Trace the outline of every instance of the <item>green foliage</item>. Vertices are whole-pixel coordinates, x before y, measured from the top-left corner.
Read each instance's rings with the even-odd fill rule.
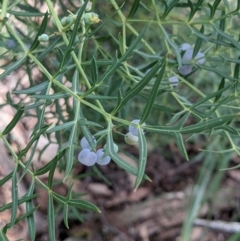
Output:
[[[12,95],[7,95],[6,104],[17,110],[15,116],[0,134],[0,137],[14,158],[15,168],[0,181],[2,187],[8,180],[12,180],[12,203],[1,206],[0,211],[11,208],[11,220],[0,232],[1,240],[6,240],[6,231],[22,219],[27,219],[30,239],[34,241],[36,229],[33,214],[38,207],[34,207],[35,185],[39,185],[48,192],[48,216],[49,240],[56,241],[55,224],[56,215],[54,207],[55,200],[64,213],[64,223],[68,228],[69,210],[80,209],[86,211],[101,212],[95,205],[81,199],[73,198],[72,185],[66,198],[52,191],[56,167],[64,171],[64,181],[70,178],[74,165],[79,165],[76,156],[80,150],[79,141],[84,135],[95,152],[98,144],[106,143],[105,153],[121,168],[136,176],[135,188],[139,187],[143,179],[151,180],[145,173],[147,162],[147,143],[167,143],[173,138],[184,159],[189,159],[184,143],[190,140],[196,143],[200,136],[210,143],[205,146],[206,150],[204,166],[209,172],[206,177],[201,171],[198,182],[200,187],[197,199],[191,202],[189,216],[183,228],[182,240],[189,240],[193,223],[200,209],[211,178],[212,171],[216,166],[211,157],[212,152],[226,159],[226,152],[240,154],[238,121],[239,115],[239,79],[240,49],[238,29],[240,1],[217,0],[208,2],[201,0],[141,1],[126,1],[125,5],[119,6],[116,0],[100,1],[93,1],[93,12],[99,15],[93,15],[92,26],[84,22],[84,18],[87,1],[75,1],[74,12],[68,12],[69,16],[61,16],[55,11],[52,1],[46,0],[48,11],[44,13],[26,3],[22,4],[18,1],[3,0],[0,4],[0,30],[1,60],[8,59],[1,68],[0,80],[2,81],[10,75],[14,75],[19,69],[24,70],[29,81],[28,86],[20,89],[21,77],[15,78],[16,87],[12,94],[16,96],[27,95],[31,101],[16,104]],[[113,143],[119,144],[123,141],[129,125],[138,127],[139,153],[138,167],[136,168],[124,160],[115,152]],[[27,146],[15,153],[6,137],[22,118],[32,115],[38,121],[33,130]],[[60,146],[54,158],[38,170],[32,168],[33,158],[39,139],[43,135],[48,138],[49,144],[56,143]],[[18,197],[18,183],[27,174],[33,180],[24,197]],[[17,207],[26,202],[26,214],[17,218]],[[41,83],[33,78],[34,67],[41,71]],[[46,33],[50,38],[47,43],[39,42],[38,37]],[[39,176],[49,172],[48,184],[44,184]],[[179,81],[178,87],[174,87],[169,78],[175,75]],[[192,50],[181,50],[181,45],[187,42]],[[68,17],[72,21],[63,24],[62,17]],[[135,118],[141,119],[138,125],[130,123]],[[186,53],[190,53],[190,60],[183,59]],[[180,71],[181,68],[190,69],[186,74]],[[49,112],[54,114],[54,124],[49,116]],[[62,12],[67,13],[67,8],[61,4]],[[40,25],[32,20],[36,17],[41,21]],[[93,167],[94,174],[101,176],[97,169]],[[199,61],[197,57],[200,52],[203,56]],[[221,149],[217,143],[221,139]]]

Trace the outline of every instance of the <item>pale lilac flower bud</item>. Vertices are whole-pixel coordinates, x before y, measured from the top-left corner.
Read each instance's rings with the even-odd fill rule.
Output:
[[[204,56],[205,58],[205,54],[201,52],[198,52],[196,56],[195,55],[195,60],[196,60],[198,64],[204,64],[205,60]]]
[[[104,151],[103,149],[99,149],[99,151],[98,149],[96,153],[97,157],[97,161],[96,162],[100,165],[105,165],[109,164],[109,163],[111,160],[110,156],[107,156],[103,157],[104,155]]]
[[[191,49],[191,45],[187,43],[183,43],[179,48],[180,51],[185,51],[189,49]]]
[[[192,66],[188,65],[184,65],[179,68],[179,73],[183,75],[187,75],[191,73],[192,71]]]
[[[171,86],[175,87],[178,86],[179,82],[179,80],[177,76],[173,76],[169,78],[169,83],[170,81]]]
[[[95,152],[91,151],[88,149],[83,149],[78,155],[78,161],[84,165],[88,166],[92,166],[96,163],[97,159],[97,154]]]

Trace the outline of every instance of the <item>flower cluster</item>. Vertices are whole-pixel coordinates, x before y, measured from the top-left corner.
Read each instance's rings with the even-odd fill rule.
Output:
[[[125,142],[130,145],[136,145],[138,142],[138,128],[130,125],[128,129],[129,129],[129,131],[125,136]],[[131,123],[135,124],[139,124],[140,120],[138,119],[136,119],[131,122]],[[141,125],[145,126],[146,124],[144,123]],[[141,131],[144,133],[142,129]]]
[[[185,43],[181,45],[179,49],[182,53],[183,52],[182,58],[182,62],[184,63],[188,63],[192,60],[193,56],[193,50],[189,44],[187,43]],[[192,71],[192,66],[189,64],[185,65],[182,65],[179,69],[179,73],[185,76],[186,75],[190,74]],[[200,52],[198,52],[194,58],[195,62],[199,64],[204,64],[205,60],[205,56],[204,53]]]
[[[179,69],[179,73],[184,76],[190,74],[192,71],[193,66],[188,63],[191,63],[193,56],[193,50],[189,44],[187,43],[183,43],[179,48],[179,49],[182,54],[182,60],[183,64]],[[205,57],[204,53],[200,52],[198,52],[194,58],[195,62],[199,64],[204,64],[205,61]],[[178,86],[179,82],[179,80],[177,76],[172,76],[170,77],[169,78],[169,82],[172,87],[174,87]]]
[[[92,166],[96,163],[100,165],[107,165],[111,161],[111,157],[105,154],[105,145],[103,148],[99,149],[95,152],[92,149],[89,143],[85,137],[83,137],[80,142],[82,149],[79,153],[78,156],[78,161],[84,165],[88,166]],[[117,152],[118,152],[118,147],[115,143],[114,145],[114,151]],[[96,145],[96,140],[97,139],[93,138],[95,143]]]

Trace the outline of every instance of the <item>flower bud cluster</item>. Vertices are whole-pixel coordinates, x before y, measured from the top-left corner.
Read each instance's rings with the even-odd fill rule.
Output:
[[[131,125],[130,125],[128,129],[129,129],[129,131],[125,136],[125,142],[130,145],[134,145],[138,144],[139,139],[138,136],[138,128]],[[140,120],[138,119],[136,119],[131,122],[131,123],[135,124],[139,124]],[[145,126],[146,124],[144,123],[141,125]],[[141,131],[144,133],[142,129]]]
[[[92,149],[89,143],[85,137],[83,137],[80,141],[80,145],[82,148],[78,155],[78,161],[84,165],[88,166],[92,166],[97,163],[97,164],[102,165],[106,165],[110,163],[111,159],[111,157],[105,154],[105,150],[106,146],[102,147],[104,148],[98,149],[95,153]],[[118,152],[118,147],[114,142],[114,151],[117,152]],[[95,143],[96,145],[96,139],[93,137]]]
[[[192,61],[193,55],[193,50],[189,44],[188,43],[184,43],[180,46],[179,50],[182,52],[183,52],[182,58],[182,62],[185,63],[190,63],[188,62]],[[179,73],[185,76],[186,75],[190,74],[192,71],[192,66],[190,64],[186,65],[183,64],[179,69]],[[205,60],[205,56],[204,53],[200,52],[198,52],[194,58],[195,62],[199,64],[204,64]]]

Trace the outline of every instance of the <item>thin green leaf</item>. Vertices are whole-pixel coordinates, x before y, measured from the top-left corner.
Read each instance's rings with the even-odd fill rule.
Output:
[[[34,217],[34,215],[32,214],[27,217],[28,229],[29,236],[31,241],[33,241],[35,240],[36,232],[36,227]],[[28,188],[28,192],[26,193],[26,197],[32,197],[33,195],[35,185],[35,181],[33,178],[30,187]],[[29,212],[34,209],[33,198],[26,202],[26,211]]]
[[[52,241],[56,241],[55,232],[55,211],[54,213],[55,208],[54,208],[52,192],[50,191],[48,195],[48,213],[47,217],[48,221],[48,228],[49,240]]]
[[[53,100],[57,100],[57,99],[69,97],[70,95],[69,93],[61,92],[59,93],[58,93],[50,95],[31,95],[31,98],[40,99]]]
[[[218,6],[220,4],[221,0],[215,0],[213,5],[212,6],[211,11],[210,18],[211,20],[214,16]]]
[[[55,167],[57,162],[64,156],[67,151],[69,147],[67,145],[65,148],[58,152],[56,156],[47,164],[39,169],[34,173],[36,176],[45,174],[46,173]]]
[[[26,58],[26,56],[24,56],[21,58],[20,59],[9,66],[7,66],[7,67],[3,73],[1,74],[0,75],[0,79],[2,79],[8,75],[13,71],[19,67],[25,62]]]
[[[195,44],[193,51],[193,55],[192,58],[196,58],[195,57],[199,51],[201,47],[202,41],[203,41],[202,38],[198,37]],[[200,33],[204,35],[204,26],[203,24],[200,30]]]
[[[117,61],[117,58],[113,60],[113,64],[112,65],[109,69],[109,70],[104,73],[99,80],[99,82],[101,82],[105,80],[108,80],[115,71],[122,63],[123,62],[127,59],[134,50],[139,42],[140,42],[145,32],[148,30],[149,26],[146,26],[140,33],[138,36],[132,43],[128,48],[124,55]]]
[[[120,102],[115,108],[112,112],[111,114],[114,115],[124,106],[126,105],[126,103],[141,91],[155,75],[159,69],[161,63],[159,60],[150,71],[146,74],[142,80],[138,82],[138,84],[129,90],[125,95]]]
[[[224,32],[218,27],[216,26],[217,25],[212,23],[212,27],[219,33],[217,34],[220,34],[223,38],[224,39],[230,42],[236,49],[240,50],[240,44],[231,36],[230,36]]]
[[[35,198],[40,194],[33,194],[30,196],[26,196],[26,195],[19,199],[17,204],[18,206]],[[0,207],[0,212],[2,212],[8,209],[11,209],[13,204],[11,201],[10,203],[3,205],[5,206]]]
[[[109,129],[108,131],[107,140],[106,146],[107,154],[109,154],[113,160],[119,167],[132,174],[136,176],[137,176],[138,170],[127,162],[122,159],[121,157],[116,154],[114,150],[112,134],[112,130]],[[144,179],[150,181],[152,180],[146,175],[144,175]]]
[[[87,201],[83,200],[76,199],[72,199],[68,201],[68,205],[76,207],[83,210],[96,212],[101,213],[101,211],[93,204]]]
[[[20,152],[18,155],[19,159],[20,159],[25,155],[26,155],[34,142],[44,133],[45,133],[49,126],[50,125],[45,125],[35,133],[34,134],[32,138],[30,140],[27,146],[21,151]]]
[[[6,182],[12,178],[13,174],[14,171],[13,171],[10,173],[2,179],[0,181],[0,187],[4,185]]]
[[[6,236],[3,230],[4,229],[0,229],[0,240],[3,241],[9,241],[9,240]]]
[[[141,128],[138,128],[139,147],[139,160],[137,176],[135,183],[135,190],[139,187],[140,183],[141,183],[144,176],[147,160],[147,145],[145,136]]]
[[[68,204],[64,204],[63,208],[63,212],[64,222],[66,228],[69,229],[68,219],[69,209],[69,205]]]
[[[164,20],[174,7],[178,4],[179,0],[175,0],[171,1],[172,2],[168,5],[169,6],[165,5],[165,10],[163,16],[160,18]]]
[[[162,25],[159,25],[163,33],[164,37],[167,42],[172,48],[175,54],[178,64],[179,67],[183,66],[182,65],[182,58],[180,53],[179,48],[171,39],[169,36],[169,35]]]
[[[4,135],[9,134],[11,131],[16,125],[21,118],[24,112],[24,108],[22,105],[18,110],[17,112],[11,121],[6,127],[2,133]]]
[[[36,13],[38,12],[33,13],[29,12],[18,11],[8,10],[8,13],[17,17],[41,17],[45,15],[45,14],[40,12]]]
[[[75,122],[73,121],[68,121],[70,122],[66,122],[62,124],[56,126],[48,130],[47,129],[47,133],[50,133],[62,130],[66,130],[72,128],[72,126],[73,126]]]
[[[93,84],[94,86],[98,81],[98,69],[95,57],[94,55],[92,59],[91,69],[91,73]]]
[[[40,43],[38,39],[38,37],[42,34],[44,34],[47,26],[48,20],[48,11],[46,11],[46,12],[43,19],[42,23],[38,32],[29,50],[29,52],[31,52],[35,49],[37,48]]]
[[[33,214],[38,208],[39,207],[35,207],[35,208],[25,213],[21,216],[16,219],[14,225],[23,220],[27,218],[28,216]],[[11,228],[10,224],[8,224],[4,226],[3,231],[3,232],[8,231],[6,230]]]
[[[12,204],[11,215],[11,219],[9,224],[9,228],[13,227],[14,223],[15,224],[17,216],[18,200],[18,177],[17,179],[18,171],[18,165],[16,165],[13,173],[12,180]]]
[[[218,90],[219,91],[223,89],[224,89],[225,83],[225,78],[222,78],[222,79],[219,85]],[[215,103],[220,99],[223,92],[221,91],[220,93],[215,96],[215,98],[214,103]]]
[[[44,82],[38,85],[25,89],[21,90],[16,90],[12,92],[15,94],[29,94],[39,92],[44,90],[47,89],[49,82],[47,81]]]
[[[224,83],[222,88],[221,88],[217,91],[208,95],[200,100],[190,107],[190,109],[194,109],[196,107],[201,105],[202,104],[215,97],[215,98],[220,95],[225,91],[231,87],[231,85],[229,85],[224,88]],[[223,80],[225,78],[221,79]],[[222,80],[221,82],[222,84]]]
[[[85,1],[84,3],[78,12],[74,25],[73,30],[72,29],[71,35],[67,49],[64,54],[63,58],[59,67],[59,71],[61,71],[67,60],[69,60],[69,56],[70,54],[74,49],[74,45],[75,39],[77,34],[81,19],[87,5],[88,1]]]
[[[173,133],[173,135],[174,137],[179,150],[183,156],[186,160],[189,160],[187,152],[185,148],[184,141],[183,143],[182,135],[178,133]]]
[[[232,114],[230,115],[226,115],[216,118],[208,120],[182,128],[183,129],[179,129],[175,127],[161,126],[142,126],[142,128],[148,131],[158,133],[165,135],[171,135],[176,132],[176,133],[187,134],[198,133],[203,132],[209,129],[211,129],[217,127],[221,127],[221,126],[229,121],[230,121],[238,116],[238,114]]]
[[[188,19],[188,21],[189,23],[195,14],[199,9],[199,8],[202,4],[204,0],[198,0],[198,1],[195,5],[193,9],[191,7],[191,12]],[[188,4],[190,2],[189,0]],[[192,5],[191,3],[190,7]]]
[[[133,3],[132,7],[127,18],[130,18],[134,16],[134,15],[137,11],[140,4],[140,0],[135,0]]]
[[[151,92],[149,96],[149,98],[146,105],[145,106],[143,113],[141,117],[140,125],[141,124],[145,122],[145,121],[148,117],[151,112],[154,105],[154,102],[158,92],[159,88],[160,85],[165,71],[166,63],[166,59],[163,59],[163,60],[159,68],[161,69],[156,79]]]

